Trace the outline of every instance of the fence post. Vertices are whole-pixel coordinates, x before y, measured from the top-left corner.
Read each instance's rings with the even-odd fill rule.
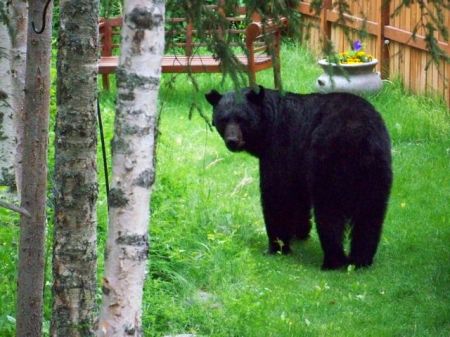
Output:
[[[385,26],[388,26],[390,23],[390,6],[389,2],[384,0],[380,0],[379,16],[377,33],[378,45],[377,58],[379,62],[379,67],[381,74],[381,78],[385,79],[389,77],[390,70],[389,57],[390,57],[388,45],[385,44]]]
[[[320,16],[320,30],[322,33],[323,45],[324,47],[327,42],[327,41],[331,40],[331,35],[332,25],[330,21],[328,19],[328,10],[332,10],[332,0],[324,0],[322,4],[322,6]]]
[[[113,47],[112,44],[112,26],[108,18],[104,18],[100,23],[99,34],[100,34],[102,53],[101,51],[102,56],[112,56]],[[102,81],[103,89],[109,90],[110,86],[109,75],[107,74],[102,74]]]
[[[185,57],[186,55],[189,59],[192,55],[193,51],[193,23],[189,17],[187,20],[186,34],[185,37],[186,38],[185,51]],[[190,63],[190,61],[187,62]]]
[[[446,82],[444,77],[444,87],[445,89],[445,84],[447,84],[447,104],[450,108],[450,65],[448,62],[446,65],[444,60],[441,60],[441,62],[444,62],[444,66],[448,67],[447,68],[447,80]],[[447,41],[447,54],[450,55],[450,41]]]

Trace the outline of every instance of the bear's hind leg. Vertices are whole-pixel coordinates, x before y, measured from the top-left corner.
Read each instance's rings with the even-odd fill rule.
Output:
[[[303,200],[301,200],[294,209],[293,226],[293,232],[295,239],[300,240],[307,240],[310,236],[310,232],[312,227],[311,222],[311,207],[309,203]]]
[[[346,222],[346,218],[342,215],[338,214],[330,209],[322,209],[316,207],[315,211],[316,225],[319,237],[324,254],[324,258],[322,266],[322,270],[328,270],[339,269],[348,265],[348,259],[345,254],[343,246],[343,242]]]
[[[303,222],[297,223],[297,226],[294,234],[296,239],[299,240],[303,241],[304,240],[308,240],[310,236],[310,233],[312,226],[309,220],[307,222]]]
[[[353,225],[351,235],[351,247],[349,259],[349,263],[355,265],[356,268],[367,267],[372,265],[374,256],[376,253],[380,238],[381,237],[382,225],[384,218],[384,209],[377,211],[375,206],[368,212],[362,213],[354,217],[352,221]]]

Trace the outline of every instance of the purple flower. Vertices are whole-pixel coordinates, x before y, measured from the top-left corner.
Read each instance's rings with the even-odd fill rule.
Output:
[[[360,40],[355,40],[353,43],[353,49],[354,51],[358,51],[362,49],[363,45],[362,47],[362,44]]]

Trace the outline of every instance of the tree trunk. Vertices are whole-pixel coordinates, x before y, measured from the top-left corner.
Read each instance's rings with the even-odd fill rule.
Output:
[[[13,89],[11,71],[11,58],[10,53],[12,45],[9,23],[10,12],[11,8],[5,3],[0,9],[0,159],[0,186],[7,186],[14,189],[15,183],[14,158],[15,158],[15,137],[16,135],[14,126],[13,93]]]
[[[58,111],[56,123],[55,148],[55,211],[53,261],[53,311],[51,329],[51,336],[69,337],[74,336],[95,336],[94,323],[96,315],[96,304],[95,299],[96,285],[96,207],[97,193],[96,140],[97,57],[98,39],[98,0],[61,0],[60,5],[60,28],[59,35],[57,97]]]
[[[113,161],[112,184],[110,192],[109,211],[110,224],[105,259],[105,274],[103,282],[103,301],[99,323],[98,336],[142,336],[141,318],[143,287],[146,269],[148,249],[148,233],[150,194],[155,175],[154,160],[155,132],[157,117],[157,100],[161,69],[161,60],[164,49],[164,0],[148,1],[128,0],[124,6],[124,22],[122,33],[121,55],[117,75],[118,97],[113,145]]]
[[[22,165],[23,149],[24,127],[24,107],[26,58],[27,36],[27,17],[28,13],[26,0],[16,0],[12,2],[12,14],[10,22],[13,34],[12,38],[11,61],[12,80],[13,90],[13,99],[14,117],[16,137],[15,162],[16,186],[19,199],[20,200],[22,185]]]
[[[27,3],[21,0],[20,1],[4,2],[4,6],[0,8],[0,127],[0,157],[2,160],[0,163],[0,185],[4,186],[8,186],[13,190],[17,187],[20,200],[21,165],[22,151],[23,127],[23,112],[25,69],[26,43]],[[20,151],[17,150],[20,145]]]
[[[46,216],[45,208],[46,204],[47,162],[50,73],[51,41],[51,7],[46,16],[46,28],[40,36],[36,34],[28,26],[27,56],[25,93],[25,115],[24,124],[25,128],[24,145],[24,160],[27,164],[23,168],[22,208],[28,210],[31,216],[21,216],[20,229],[19,260],[17,306],[17,336],[38,337],[42,335],[42,313],[44,277],[44,247]],[[29,1],[29,20],[36,20],[39,28],[42,20],[42,13],[45,1]]]

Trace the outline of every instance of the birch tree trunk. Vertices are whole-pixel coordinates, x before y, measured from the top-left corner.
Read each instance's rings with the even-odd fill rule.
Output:
[[[150,196],[155,174],[154,162],[155,132],[157,117],[157,100],[161,71],[161,60],[164,50],[164,0],[129,0],[124,3],[124,24],[122,30],[121,56],[117,73],[118,96],[113,145],[113,161],[112,184],[110,192],[109,214],[110,224],[105,259],[105,275],[103,281],[103,302],[99,321],[98,336],[142,336],[141,316],[143,288],[146,271],[148,248],[148,232]]]
[[[61,0],[60,5],[60,22],[58,60],[57,101],[58,108],[55,141],[55,211],[53,261],[53,311],[51,329],[51,337],[95,336],[94,321],[96,314],[96,304],[95,300],[96,286],[96,203],[97,197],[96,134],[97,62],[98,38],[98,0]]]
[[[23,149],[24,127],[24,115],[25,81],[26,59],[28,13],[26,0],[16,0],[12,2],[12,13],[10,21],[12,33],[11,66],[11,70],[13,90],[13,99],[14,121],[16,136],[15,163],[16,186],[19,199],[20,200],[22,185],[22,165]]]
[[[9,24],[11,6],[4,1],[0,9],[0,159],[0,186],[8,186],[13,189],[15,185],[15,174],[14,167],[15,149],[16,145],[15,140],[16,135],[14,125],[13,92],[11,69],[11,57],[10,53],[12,46],[11,34]]]
[[[19,261],[17,301],[17,336],[38,337],[42,336],[42,315],[44,276],[44,247],[46,215],[47,157],[50,78],[51,37],[51,8],[49,8],[46,18],[46,28],[41,35],[35,34],[28,25],[25,97],[25,115],[24,160],[28,164],[23,167],[22,181],[23,185],[21,206],[30,212],[30,217],[22,215],[20,225]],[[45,1],[29,1],[29,20],[37,20],[39,26]]]
[[[0,129],[0,169],[0,185],[4,186],[8,186],[13,190],[17,187],[20,200],[20,184],[23,129],[23,110],[25,71],[26,43],[27,7],[26,1],[21,0],[11,2],[3,1],[0,10]],[[17,149],[20,144],[20,150]]]

